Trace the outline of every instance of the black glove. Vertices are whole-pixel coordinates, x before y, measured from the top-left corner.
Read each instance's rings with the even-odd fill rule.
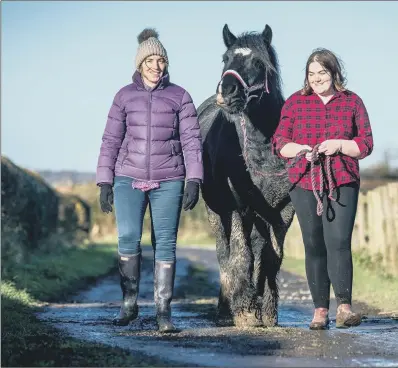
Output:
[[[106,213],[112,212],[113,198],[113,194],[112,185],[108,184],[103,184],[101,185],[100,194],[100,202],[101,210]]]
[[[193,209],[197,203],[199,198],[199,183],[198,183],[194,181],[188,181],[186,185],[184,194],[183,199],[183,207],[185,211]]]

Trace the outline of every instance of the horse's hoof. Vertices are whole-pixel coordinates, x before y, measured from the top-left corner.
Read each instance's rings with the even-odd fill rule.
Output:
[[[221,327],[227,327],[234,326],[234,322],[232,318],[216,318],[215,321],[216,326]]]
[[[221,327],[224,326],[233,326],[234,324],[233,320],[232,315],[228,310],[228,312],[218,311],[216,315],[215,320],[216,325]]]
[[[262,320],[264,327],[276,327],[278,325],[278,321],[277,317],[270,317],[264,316],[263,315]]]
[[[263,326],[263,323],[261,319],[256,316],[256,312],[249,312],[245,311],[238,314],[234,316],[234,323],[236,327],[244,328],[261,327]]]

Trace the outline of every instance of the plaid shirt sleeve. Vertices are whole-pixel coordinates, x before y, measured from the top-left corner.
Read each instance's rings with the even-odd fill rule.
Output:
[[[372,131],[367,111],[365,106],[361,98],[357,97],[355,115],[354,117],[357,130],[357,135],[353,139],[357,144],[360,151],[360,156],[356,159],[362,159],[366,157],[372,153],[373,147],[373,138]]]
[[[274,154],[276,154],[280,157],[287,160],[287,158],[283,157],[280,153],[281,149],[288,143],[292,142],[294,118],[294,102],[292,98],[289,98],[285,103],[282,108],[281,113],[280,120],[276,130],[272,138],[272,142],[273,150]]]

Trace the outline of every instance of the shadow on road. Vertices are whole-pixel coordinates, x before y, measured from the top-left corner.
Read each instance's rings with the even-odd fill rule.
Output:
[[[342,331],[336,330],[333,324],[329,331],[308,331],[308,325],[312,311],[308,297],[308,289],[305,281],[287,273],[281,273],[281,303],[279,311],[280,327],[241,329],[233,327],[216,327],[214,320],[218,291],[218,265],[214,251],[201,249],[179,249],[176,276],[176,290],[172,305],[174,323],[181,333],[166,335],[159,334],[156,329],[155,318],[155,307],[153,301],[153,256],[150,248],[145,247],[143,251],[144,260],[143,264],[139,300],[140,311],[138,319],[126,327],[116,327],[111,324],[111,320],[118,310],[121,296],[117,274],[99,280],[96,286],[71,296],[66,303],[51,305],[39,316],[68,334],[85,340],[94,341],[142,353],[170,361],[181,366],[228,366],[235,367],[286,366],[365,366],[398,366],[397,351],[398,323],[392,320],[365,320],[359,328]]]

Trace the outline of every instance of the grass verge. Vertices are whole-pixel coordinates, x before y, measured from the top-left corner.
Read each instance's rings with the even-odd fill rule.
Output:
[[[353,288],[353,305],[356,302],[364,303],[368,306],[380,312],[396,314],[398,311],[398,278],[388,275],[376,265],[368,261],[365,262],[364,258],[354,253],[353,258],[354,273]],[[287,271],[301,276],[306,277],[304,259],[284,258],[282,268]]]
[[[68,337],[49,325],[37,319],[35,315],[44,302],[62,298],[70,292],[92,280],[111,271],[116,265],[116,249],[114,244],[94,244],[75,249],[59,250],[55,253],[33,257],[27,265],[15,267],[3,276],[1,287],[2,307],[2,344],[1,365],[9,367],[18,366],[109,366],[164,366],[164,362],[148,357],[143,354],[133,354],[124,350],[100,344],[88,342]]]

